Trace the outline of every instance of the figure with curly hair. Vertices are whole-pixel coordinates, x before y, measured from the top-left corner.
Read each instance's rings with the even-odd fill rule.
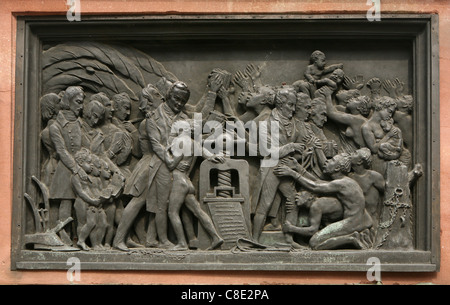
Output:
[[[343,209],[343,216],[342,220],[332,223],[320,230],[312,236],[309,242],[310,247],[315,250],[335,249],[350,244],[358,248],[363,248],[360,237],[360,232],[364,231],[372,226],[372,221],[365,208],[365,199],[363,191],[357,182],[347,176],[351,168],[351,159],[349,154],[345,153],[341,153],[326,161],[323,168],[323,172],[333,180],[329,181],[319,180],[314,181],[305,177],[306,170],[300,166],[296,166],[300,172],[295,171],[286,165],[281,165],[273,171],[278,176],[284,176],[291,177],[300,184],[307,190],[314,193],[327,196],[336,196],[342,205]]]

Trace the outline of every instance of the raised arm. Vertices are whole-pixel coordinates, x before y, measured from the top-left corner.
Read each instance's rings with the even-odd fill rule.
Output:
[[[323,75],[324,74],[332,73],[334,70],[339,69],[343,69],[343,65],[342,63],[340,64],[333,64],[325,67],[323,71]]]
[[[355,117],[351,114],[347,113],[337,110],[336,106],[334,105],[333,104],[331,96],[332,91],[328,88],[327,87],[323,87],[318,90],[319,94],[320,92],[324,98],[326,105],[328,118],[329,118],[334,121],[345,125],[352,125],[355,119]]]
[[[186,104],[185,108],[187,111],[192,113],[197,112],[201,112],[203,117],[203,118],[207,118],[210,112],[214,110],[215,103],[217,95],[217,91],[222,87],[223,81],[219,76],[220,75],[214,74],[208,82],[207,91],[198,102],[194,105]]]
[[[224,114],[231,116],[237,117],[237,114],[234,108],[232,107],[231,102],[229,96],[228,90],[223,87],[221,87],[218,92],[218,96],[222,99]]]

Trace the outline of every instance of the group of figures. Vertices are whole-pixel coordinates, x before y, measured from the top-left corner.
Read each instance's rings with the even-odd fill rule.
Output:
[[[210,209],[199,196],[199,187],[192,178],[199,165],[195,154],[176,154],[174,148],[175,139],[194,140],[194,115],[201,114],[201,125],[212,120],[264,123],[277,128],[277,142],[267,146],[277,150],[277,165],[257,167],[257,175],[246,181],[250,196],[246,198],[249,210],[241,209],[239,214],[249,219],[244,236],[238,236],[256,249],[277,245],[268,243],[265,233],[270,232],[282,237],[278,244],[288,245],[292,251],[297,250],[403,248],[413,248],[413,212],[410,190],[415,180],[422,175],[421,165],[412,163],[413,135],[413,96],[404,93],[404,84],[399,80],[381,80],[375,77],[365,82],[361,77],[352,78],[345,75],[343,64],[327,65],[324,52],[314,51],[303,75],[293,84],[263,84],[260,67],[250,63],[244,71],[230,72],[217,68],[208,75],[205,93],[199,101],[191,101],[189,85],[181,81],[171,81],[163,77],[135,94],[140,98],[136,103],[124,92],[109,96],[102,92],[88,92],[81,86],[69,86],[63,91],[44,94],[39,101],[44,126],[40,134],[43,156],[39,180],[50,202],[58,208],[56,225],[61,241],[67,246],[84,251],[120,250],[125,251],[138,247],[172,250],[198,249],[200,231],[206,233],[209,246],[203,250],[224,250],[224,229],[218,225],[216,210]],[[204,143],[213,132],[203,133],[200,141],[201,161],[218,167],[234,159],[253,160],[249,166],[265,161],[267,155],[230,156],[227,152],[210,151]],[[139,116],[129,119],[134,106],[139,108]],[[174,128],[178,121],[189,122],[188,127]],[[234,218],[227,221],[232,230]],[[219,182],[231,177],[218,177]],[[274,129],[269,127],[265,130],[270,134]],[[227,193],[227,189],[223,187],[218,191]],[[266,135],[264,139],[274,139]]]

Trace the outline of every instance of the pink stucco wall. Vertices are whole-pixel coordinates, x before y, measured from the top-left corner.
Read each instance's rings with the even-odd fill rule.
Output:
[[[0,192],[1,196],[0,223],[0,284],[67,284],[66,271],[10,271],[13,149],[15,41],[16,16],[27,14],[33,15],[58,14],[65,15],[68,9],[65,0],[0,0],[0,80],[0,148]],[[450,245],[450,207],[447,203],[450,199],[450,189],[444,186],[450,182],[450,163],[446,160],[450,153],[450,143],[445,140],[450,134],[450,106],[446,106],[450,98],[450,38],[450,2],[443,0],[405,0],[401,1],[389,0],[382,0],[381,13],[439,13],[440,59],[440,81],[441,183],[442,187],[441,198],[441,271],[436,273],[382,273],[382,281],[386,284],[408,284],[423,283],[450,284],[450,254],[447,250]],[[144,1],[138,0],[81,0],[81,14],[189,14],[283,13],[326,14],[365,14],[368,8],[365,0],[325,0],[321,1],[263,0],[191,0],[187,1],[177,0]],[[365,272],[280,272],[182,271],[108,272],[83,271],[81,284],[267,284],[332,284],[363,283],[367,282]]]

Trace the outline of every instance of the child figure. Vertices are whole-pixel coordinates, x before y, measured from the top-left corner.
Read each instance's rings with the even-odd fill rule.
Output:
[[[102,165],[102,161],[99,156],[95,155],[96,154],[91,154],[92,168],[91,177],[92,175],[91,179],[94,185],[100,190],[104,189],[103,188],[102,178],[100,177],[101,175]]]
[[[326,87],[330,89],[334,93],[339,87],[343,80],[345,75],[343,70],[341,69],[335,69],[329,77],[320,79],[315,82],[316,91],[314,92],[314,96],[317,97],[321,97],[322,93],[317,90],[318,89],[322,87]]]
[[[172,170],[173,180],[172,191],[169,198],[169,209],[168,214],[177,238],[177,244],[173,249],[180,250],[187,250],[188,248],[180,216],[180,209],[184,203],[186,206],[198,219],[212,239],[210,250],[218,248],[224,241],[218,234],[214,226],[210,217],[202,209],[199,203],[195,197],[195,189],[189,177],[189,174],[192,166],[195,162],[194,147],[197,143],[191,138],[191,125],[185,121],[181,121],[182,123],[179,121],[174,123],[175,133],[176,137],[166,151],[166,158],[169,162],[169,170]],[[224,162],[223,158],[211,154],[206,149],[200,148],[208,159],[214,162]],[[189,152],[184,149],[182,153],[178,148],[180,143],[191,148]]]
[[[107,194],[111,194],[111,198],[102,204],[106,215],[106,225],[105,232],[104,245],[105,249],[110,249],[114,235],[115,230],[114,226],[116,218],[116,211],[117,209],[113,199],[117,198],[121,194],[124,186],[124,180],[123,176],[113,173],[110,166],[106,160],[100,159],[100,173],[101,183],[103,190],[106,190]]]
[[[394,126],[394,122],[393,118],[389,118],[391,119],[384,120],[380,122],[380,125],[385,133],[386,133],[384,137],[380,140],[379,144],[378,155],[381,158],[385,160],[394,160],[399,159],[402,153],[403,144],[402,135],[400,128]]]
[[[330,87],[334,92],[336,89],[340,82],[342,82],[344,76],[342,71],[343,67],[343,64],[337,64],[326,66],[326,58],[324,53],[316,49],[311,55],[310,60],[310,65],[308,65],[304,74],[306,81],[307,82],[303,81],[299,90],[307,94],[312,98],[316,97],[315,96],[315,91],[322,86],[326,85]],[[328,78],[322,78],[326,75],[332,73],[334,74]]]
[[[72,175],[71,179],[72,185],[76,195],[74,206],[78,221],[77,234],[78,232],[78,240],[77,245],[87,252],[91,248],[86,244],[86,240],[89,236],[93,250],[102,250],[101,242],[104,236],[106,225],[106,214],[101,205],[109,199],[111,195],[109,191],[104,192],[101,184],[100,176],[100,172],[97,167],[93,164],[93,156],[88,149],[82,149],[75,154],[75,160],[80,167],[88,174],[88,181],[83,180],[76,174]]]

